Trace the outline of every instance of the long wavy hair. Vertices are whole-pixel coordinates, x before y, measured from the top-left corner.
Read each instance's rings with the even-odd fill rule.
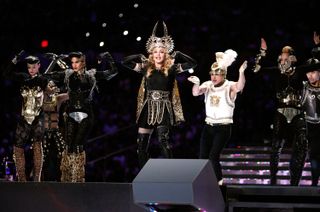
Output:
[[[166,75],[164,76],[168,76],[168,72],[171,67],[174,64],[173,59],[170,54],[166,51],[165,54],[164,60],[162,65],[161,72],[162,72]],[[151,74],[156,68],[154,60],[152,53],[150,55],[149,53],[147,68],[147,76],[148,78]]]

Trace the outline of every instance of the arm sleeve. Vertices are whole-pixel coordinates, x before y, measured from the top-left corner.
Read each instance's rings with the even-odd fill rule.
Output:
[[[175,63],[178,64],[178,68],[180,68],[180,72],[183,72],[196,67],[196,65],[197,65],[195,60],[189,56],[179,51],[175,51],[177,52],[174,52],[173,56],[175,60]]]
[[[134,54],[136,55],[131,55],[124,58],[121,63],[123,66],[127,68],[136,71],[134,70],[137,64],[141,64],[145,62],[146,61],[143,61],[148,59],[142,54]]]

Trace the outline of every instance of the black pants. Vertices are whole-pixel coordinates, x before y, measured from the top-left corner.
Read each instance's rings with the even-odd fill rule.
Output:
[[[229,140],[231,136],[232,129],[232,125],[231,124],[225,125],[219,125],[213,126],[206,124],[205,125],[202,132],[200,143],[200,159],[209,159],[211,162],[214,169],[217,180],[220,181],[222,178],[222,172],[220,162],[220,154],[225,146]]]
[[[66,132],[65,140],[66,138],[66,145],[69,153],[79,153],[83,151],[84,145],[94,123],[93,115],[88,113],[88,117],[83,119],[80,123],[76,122],[73,118],[69,117],[67,118],[66,127],[65,134]]]
[[[311,165],[312,181],[312,185],[314,186],[318,185],[318,181],[320,176],[320,124],[317,124],[307,123],[307,136],[309,144],[309,154]]]
[[[278,164],[280,159],[280,155],[285,142],[290,142],[292,145],[292,157],[291,155],[289,170],[290,168],[291,185],[298,185],[301,177],[302,173],[307,152],[308,144],[306,137],[306,128],[305,121],[302,114],[301,115],[297,115],[292,119],[291,123],[288,123],[286,118],[282,113],[276,112],[274,119],[274,124],[272,146],[272,151],[270,157],[270,166],[271,184],[276,184],[276,175],[278,171]]]
[[[43,144],[44,159],[42,171],[42,181],[60,181],[61,175],[60,167],[62,154],[63,151],[65,146],[64,140],[61,133],[60,134],[59,129],[47,129],[45,133]]]

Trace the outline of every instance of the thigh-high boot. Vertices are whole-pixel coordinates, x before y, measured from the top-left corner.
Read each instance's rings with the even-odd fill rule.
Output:
[[[142,168],[148,160],[149,159],[149,155],[148,151],[151,134],[150,133],[146,133],[142,134],[143,133],[138,133],[137,142],[138,147],[137,148],[138,159],[140,168]]]
[[[169,142],[170,136],[170,131],[168,127],[166,126],[158,126],[157,129],[158,138],[162,151],[162,153],[165,158],[172,158],[172,150],[171,146]]]

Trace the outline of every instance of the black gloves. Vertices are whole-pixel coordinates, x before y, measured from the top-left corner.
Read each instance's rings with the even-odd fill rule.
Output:
[[[98,57],[98,64],[101,65],[101,69],[106,69],[106,67],[104,67],[104,63],[107,62],[108,62],[109,66],[110,66],[111,70],[112,73],[116,73],[117,71],[117,67],[113,58],[109,52],[102,52],[104,53],[100,53]]]
[[[25,51],[23,50],[22,50],[17,54],[16,54],[12,60],[12,63],[15,64],[16,64],[22,60],[22,55],[23,55]]]

